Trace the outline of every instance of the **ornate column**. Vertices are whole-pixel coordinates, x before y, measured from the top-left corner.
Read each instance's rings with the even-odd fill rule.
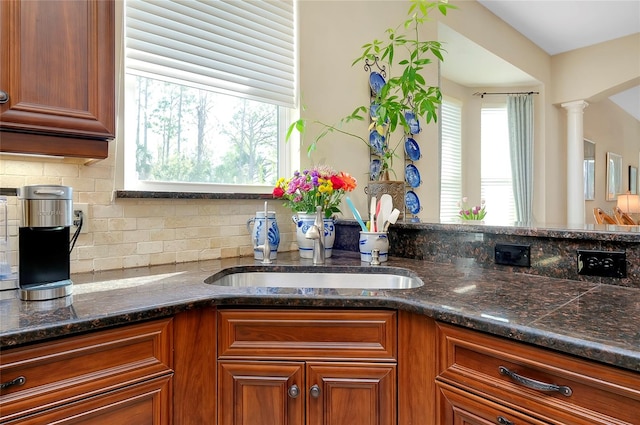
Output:
[[[583,173],[584,152],[583,143],[583,111],[589,104],[581,99],[577,101],[563,103],[561,106],[567,110],[567,223],[569,226],[574,225],[583,225],[585,221],[584,180]]]

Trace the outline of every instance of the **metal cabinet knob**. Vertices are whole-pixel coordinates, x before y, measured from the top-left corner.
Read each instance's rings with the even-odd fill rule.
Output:
[[[5,389],[9,388],[13,386],[19,386],[25,384],[26,380],[27,379],[23,376],[18,376],[20,377],[14,378],[14,379],[0,384],[0,389]]]
[[[514,422],[511,421],[502,416],[498,416],[496,420],[496,422],[500,425],[515,425]]]
[[[321,392],[320,387],[316,384],[315,384],[310,388],[309,392],[310,396],[314,398],[318,398],[320,396]]]
[[[3,104],[8,102],[9,100],[9,96],[7,92],[0,90],[0,104]]]
[[[293,384],[288,390],[288,394],[291,398],[295,399],[296,398],[300,395],[300,391],[299,387],[295,384]]]

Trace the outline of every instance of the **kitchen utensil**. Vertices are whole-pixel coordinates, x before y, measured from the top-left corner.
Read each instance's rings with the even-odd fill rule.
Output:
[[[345,199],[347,203],[347,204],[351,210],[354,217],[357,220],[361,227],[362,231],[363,231],[367,232],[368,230],[360,215],[358,211],[351,200],[349,196],[346,196]]]
[[[376,224],[375,231],[379,232],[383,230],[382,229],[384,223],[382,219],[381,208],[381,200],[378,200],[376,207],[376,211],[375,215],[376,219]]]
[[[396,223],[399,216],[400,212],[396,207],[395,209],[393,209],[389,215],[389,217],[386,221],[383,227],[383,232],[387,232],[389,226]]]
[[[375,196],[372,196],[370,201],[369,218],[369,227],[370,225],[369,231],[374,232],[375,232],[375,215],[377,200]]]
[[[391,194],[382,194],[380,201],[381,206],[380,211],[380,215],[382,219],[379,226],[378,231],[383,231],[383,227],[384,223],[388,220],[393,209],[393,200]]]

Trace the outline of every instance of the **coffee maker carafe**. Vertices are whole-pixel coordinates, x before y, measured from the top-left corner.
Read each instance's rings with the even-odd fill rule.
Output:
[[[20,298],[24,300],[47,300],[70,295],[72,291],[72,282],[70,278],[70,228],[73,223],[73,211],[72,188],[67,186],[53,185],[31,185],[17,189],[21,207],[21,221],[19,229],[19,261],[18,275]]]

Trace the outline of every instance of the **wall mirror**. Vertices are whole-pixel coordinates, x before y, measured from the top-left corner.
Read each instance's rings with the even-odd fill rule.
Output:
[[[481,170],[471,161],[479,154],[481,144],[479,110],[488,105],[506,101],[505,93],[522,92],[540,92],[534,99],[534,185],[533,215],[535,226],[568,227],[567,193],[568,189],[567,126],[570,106],[564,107],[578,99],[584,100],[582,135],[590,141],[597,140],[600,152],[617,152],[627,162],[615,162],[616,173],[630,165],[635,166],[640,148],[640,138],[636,137],[637,119],[630,131],[624,126],[610,123],[634,118],[613,102],[612,98],[640,82],[633,70],[628,74],[635,77],[622,83],[622,77],[614,79],[612,71],[619,65],[614,61],[600,61],[596,64],[601,71],[596,74],[612,78],[597,79],[594,73],[581,72],[579,55],[557,55],[553,58],[558,66],[551,67],[551,56],[524,43],[517,44],[522,41],[475,2],[458,2],[460,8],[445,21],[438,23],[438,38],[446,47],[445,61],[440,65],[440,84],[443,95],[452,97],[464,104],[461,127],[463,166],[467,176],[463,179],[462,193],[479,193]],[[619,176],[610,182],[624,186],[612,187],[611,198],[605,183],[605,158],[594,155],[589,154],[585,155],[584,170],[580,170],[581,164],[570,163],[577,173],[584,172],[585,185],[574,190],[584,190],[584,199],[593,200],[593,206],[607,207],[606,201],[614,200],[617,194],[626,191],[626,171],[622,181]],[[505,209],[506,206],[492,204],[491,209]],[[584,224],[592,224],[591,217],[586,217]],[[514,223],[494,223],[509,226]],[[504,32],[504,36],[497,36],[498,31]]]
[[[586,139],[584,141],[584,163],[583,167],[584,189],[584,200],[594,200],[595,198],[595,143]]]
[[[637,194],[638,172],[638,168],[633,166],[629,166],[629,190],[630,194]]]
[[[611,152],[607,152],[607,162],[606,173],[607,177],[606,186],[606,200],[611,201],[617,199],[617,195],[622,192],[622,157],[619,155]]]

